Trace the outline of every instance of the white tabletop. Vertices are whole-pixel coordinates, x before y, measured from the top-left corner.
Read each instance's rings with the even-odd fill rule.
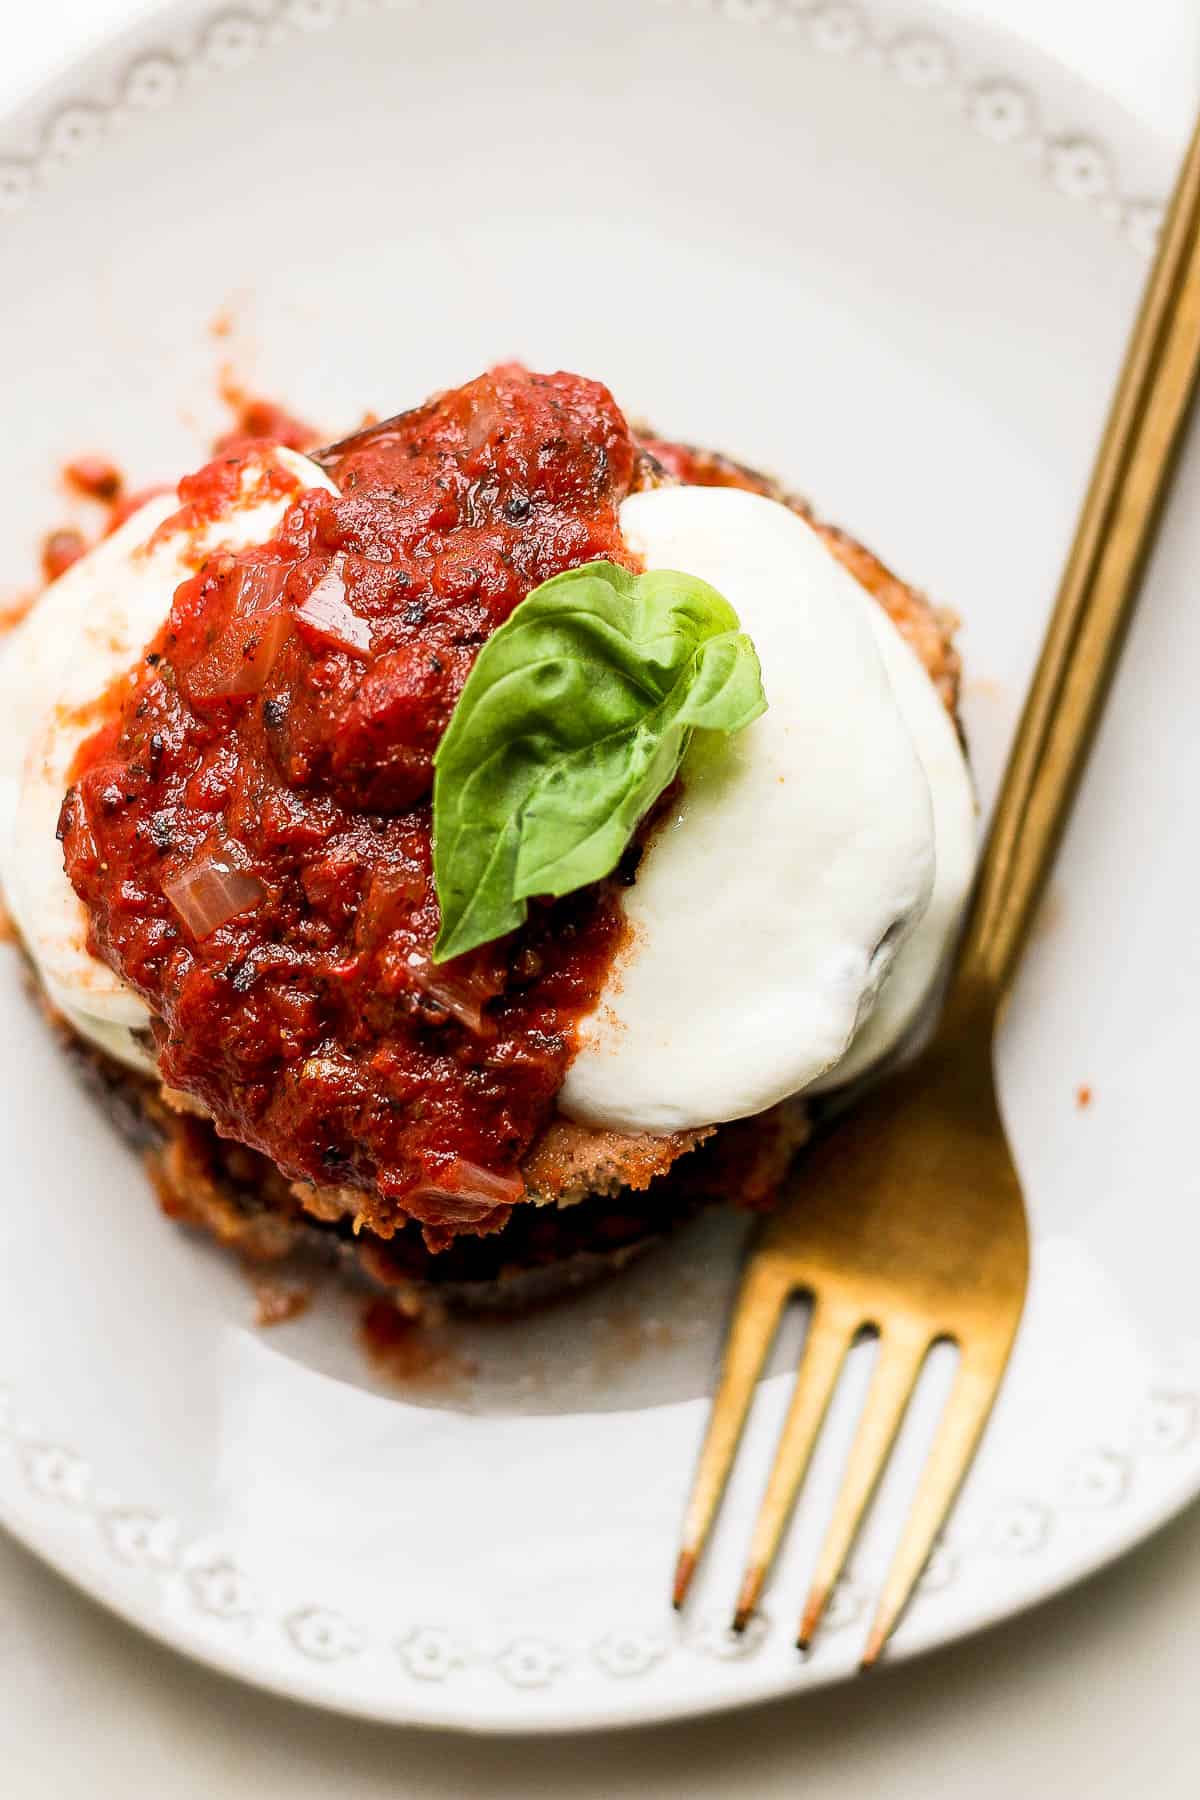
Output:
[[[1193,1510],[1124,1563],[1068,1596],[990,1634],[856,1684],[721,1719],[598,1738],[493,1742],[384,1729],[335,1719],[251,1692],[183,1661],[106,1615],[0,1535],[0,1791],[16,1800],[77,1800],[154,1794],[157,1800],[338,1796],[338,1800],[486,1795],[567,1800],[633,1794],[704,1798],[738,1791],[761,1800],[806,1788],[824,1799],[1019,1800],[1076,1796],[1194,1800],[1200,1781],[1195,1692],[1200,1675],[1200,1510]],[[1200,16],[1194,0],[1140,0],[1136,8],[1084,0],[958,0],[979,15],[1027,32],[1093,80],[1183,139],[1200,91]],[[144,0],[39,0],[5,23],[0,104],[109,28],[148,9]]]

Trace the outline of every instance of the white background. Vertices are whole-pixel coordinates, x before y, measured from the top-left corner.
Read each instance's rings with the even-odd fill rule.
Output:
[[[601,1738],[497,1743],[395,1731],[337,1720],[250,1692],[188,1664],[111,1619],[0,1537],[0,1791],[16,1800],[91,1800],[152,1794],[156,1800],[254,1800],[484,1795],[524,1800],[623,1795],[766,1797],[805,1790],[829,1800],[1040,1800],[1047,1798],[1194,1800],[1200,1792],[1200,1509],[1194,1509],[1152,1543],[1085,1588],[977,1640],[841,1689],[721,1719]],[[1027,34],[1182,142],[1200,94],[1200,4],[1188,0],[958,0],[963,9]],[[151,9],[137,0],[36,0],[0,25],[0,106],[110,29]]]

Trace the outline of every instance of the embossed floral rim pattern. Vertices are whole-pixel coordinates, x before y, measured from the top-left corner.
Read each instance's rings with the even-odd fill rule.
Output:
[[[767,1646],[790,1651],[791,1632],[763,1611],[739,1637],[714,1610],[681,1622],[672,1618],[619,1624],[576,1644],[525,1631],[489,1640],[436,1623],[399,1621],[386,1636],[331,1606],[303,1601],[272,1607],[232,1554],[204,1541],[189,1545],[176,1519],[150,1505],[132,1503],[103,1488],[84,1458],[66,1446],[45,1441],[23,1418],[11,1394],[0,1389],[0,1494],[7,1469],[36,1508],[52,1507],[81,1550],[102,1544],[113,1570],[135,1573],[151,1584],[153,1611],[141,1605],[133,1613],[144,1627],[254,1680],[376,1717],[405,1718],[403,1692],[450,1687],[469,1674],[529,1695],[554,1688],[573,1674],[596,1674],[620,1684],[646,1677],[680,1655],[731,1668],[757,1658]],[[1170,1465],[1187,1462],[1200,1480],[1200,1395],[1169,1368],[1145,1396],[1115,1444],[1091,1446],[1065,1458],[1052,1495],[989,1500],[953,1522],[951,1538],[935,1547],[919,1585],[910,1618],[960,1583],[973,1565],[1023,1567],[1027,1585],[1057,1590],[1109,1559],[1111,1515],[1131,1509],[1136,1493],[1155,1515],[1126,1521],[1125,1534],[1131,1542],[1170,1515],[1180,1503],[1178,1482],[1161,1480]],[[806,1684],[841,1674],[846,1657],[829,1653],[851,1626],[863,1626],[875,1599],[871,1586],[851,1573],[835,1588],[817,1643],[807,1659]],[[655,1717],[721,1705],[709,1691],[701,1700],[656,1699]],[[319,1675],[343,1664],[359,1684],[323,1691]],[[791,1666],[757,1691],[757,1696],[794,1686],[801,1669],[793,1654]],[[181,1605],[199,1631],[167,1634],[167,1615],[177,1621]],[[1059,1554],[1051,1585],[1037,1571],[1057,1543]],[[528,1714],[501,1715],[488,1725],[529,1725]],[[228,1634],[223,1648],[202,1634],[209,1625]],[[427,1723],[439,1722],[424,1705],[413,1715]],[[725,1697],[729,1705],[749,1696],[737,1690]],[[252,1631],[260,1654],[247,1655]],[[994,1616],[1013,1610],[1012,1597]],[[1104,1532],[1088,1528],[1105,1519]]]
[[[492,1639],[426,1615],[406,1617],[401,1605],[389,1627],[329,1603],[337,1594],[269,1593],[236,1544],[195,1539],[152,1492],[117,1493],[74,1447],[0,1393],[0,1500],[11,1529],[146,1630],[253,1681],[371,1716],[520,1729],[596,1724],[606,1715],[598,1704],[572,1718],[572,1699],[591,1676],[618,1696],[608,1714],[624,1719],[703,1711],[838,1676],[849,1665],[874,1584],[855,1571],[839,1588],[809,1668],[801,1673],[790,1653],[790,1619],[763,1617],[740,1639],[725,1630],[723,1615],[596,1620],[578,1642],[530,1628]],[[989,1494],[978,1516],[960,1518],[926,1570],[907,1642],[913,1649],[1021,1606],[1096,1567],[1150,1531],[1200,1486],[1200,1404],[1195,1379],[1170,1377],[1149,1392],[1137,1422],[1051,1468],[1036,1493]],[[1089,133],[1052,128],[1031,85],[977,66],[950,30],[900,29],[865,4],[801,4],[789,0],[660,0],[747,29],[777,33],[800,53],[859,60],[958,114],[969,129],[1023,158],[1030,172],[1102,217],[1136,250],[1150,251],[1162,208],[1127,189],[1112,152]],[[105,78],[84,83],[69,103],[48,107],[23,155],[0,155],[0,210],[25,211],[65,164],[94,153],[131,117],[170,108],[191,82],[229,74],[295,33],[319,31],[378,10],[433,5],[437,0],[244,0],[241,6],[194,7],[185,39],[145,36],[150,48],[122,53]],[[999,1557],[1013,1579],[987,1583],[983,1605],[964,1607],[960,1596]]]
[[[1026,82],[987,72],[970,73],[969,60],[945,30],[907,29],[877,19],[861,0],[659,0],[660,4],[716,15],[789,36],[816,52],[885,69],[909,87],[926,91],[958,110],[971,130],[1028,158],[1057,190],[1097,209],[1139,252],[1150,254],[1165,210],[1160,199],[1125,192],[1112,152],[1092,135],[1080,130],[1045,130],[1037,97]],[[292,34],[327,30],[344,20],[386,10],[406,11],[434,0],[249,0],[241,10],[216,5],[185,51],[148,50],[136,56],[117,77],[115,99],[82,99],[50,111],[40,127],[38,149],[30,156],[0,158],[0,213],[21,211],[62,165],[94,152],[129,116],[169,107],[187,82],[232,72]]]

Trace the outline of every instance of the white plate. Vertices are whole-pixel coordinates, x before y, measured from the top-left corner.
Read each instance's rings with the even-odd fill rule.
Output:
[[[967,619],[968,718],[984,788],[992,787],[1063,551],[1169,173],[1164,146],[1022,46],[914,10],[834,5],[444,0],[396,8],[334,0],[191,1],[124,35],[1,127],[0,375],[10,444],[0,505],[5,579],[25,580],[37,531],[62,516],[54,469],[78,448],[111,449],[141,481],[193,464],[219,416],[212,375],[220,357],[330,429],[403,405],[508,354],[603,375],[635,414],[778,470]],[[2,967],[6,1197],[0,1228],[0,1518],[48,1561],[165,1641],[267,1687],[379,1718],[507,1730],[606,1725],[728,1706],[848,1673],[947,1370],[933,1369],[901,1458],[808,1663],[790,1649],[805,1574],[853,1419],[851,1390],[840,1401],[760,1625],[736,1642],[722,1628],[800,1327],[763,1385],[740,1475],[696,1598],[682,1622],[665,1605],[676,1530],[703,1418],[737,1227],[711,1221],[621,1283],[523,1324],[463,1333],[437,1377],[397,1390],[359,1352],[351,1302],[332,1299],[271,1334],[255,1331],[243,1275],[159,1217],[138,1168],[91,1109],[24,998],[11,954]],[[1014,1367],[977,1470],[892,1653],[901,1656],[1026,1606],[1117,1554],[1200,1489],[1192,1023],[1200,996],[1193,816],[1200,752],[1190,718],[1200,619],[1191,591],[1200,527],[1177,507],[1001,1051],[1001,1086],[1037,1232],[1033,1292]],[[241,323],[227,343],[206,328],[227,301]],[[862,1349],[848,1388],[860,1393],[871,1351]]]

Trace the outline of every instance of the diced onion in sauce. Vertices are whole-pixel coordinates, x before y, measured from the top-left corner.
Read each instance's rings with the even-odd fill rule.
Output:
[[[205,938],[231,919],[256,908],[266,896],[267,889],[258,877],[238,869],[222,857],[201,856],[176,876],[164,882],[162,891],[186,927],[197,940]]]
[[[336,568],[329,570],[301,604],[294,609],[296,618],[322,640],[352,654],[365,657],[370,654],[372,639],[369,623],[352,610],[345,597],[345,585]]]
[[[458,975],[444,965],[437,965],[421,951],[413,950],[406,959],[414,984],[424,996],[447,1011],[465,1027],[476,1035],[487,1035],[492,1027],[483,1012],[483,1003],[498,991],[497,984],[485,974],[471,973]]]
[[[437,1185],[428,1184],[408,1194],[403,1203],[410,1212],[428,1223],[445,1224],[462,1224],[479,1221],[497,1207],[510,1206],[521,1200],[525,1192],[525,1184],[520,1176],[502,1176],[465,1158],[457,1157],[447,1168]]]
[[[234,609],[237,614],[250,615],[271,609],[282,595],[287,579],[287,568],[281,562],[243,564],[238,567],[233,588]]]
[[[197,706],[207,702],[246,697],[260,692],[269,678],[274,664],[292,629],[292,618],[285,610],[278,609],[235,617],[214,646],[180,677],[181,684],[189,700]]]

